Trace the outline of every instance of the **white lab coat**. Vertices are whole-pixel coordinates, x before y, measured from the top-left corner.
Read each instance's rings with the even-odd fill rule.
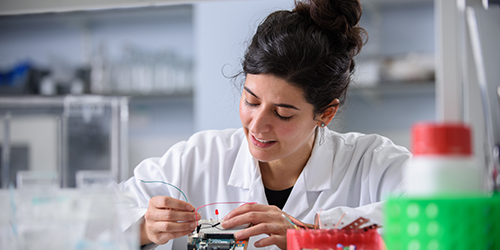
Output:
[[[347,211],[353,218],[358,217],[357,212],[377,223],[381,222],[381,207],[379,203],[386,195],[397,191],[402,180],[401,171],[410,158],[410,153],[403,147],[397,146],[388,139],[378,135],[366,135],[358,133],[350,133],[342,134],[325,129],[324,141],[321,145],[316,141],[310,158],[296,182],[284,207],[283,211],[303,222],[314,223],[316,213],[321,211],[321,224],[335,224],[343,213]],[[175,144],[160,158],[146,159],[137,166],[133,177],[119,185],[122,189],[128,191],[133,195],[136,208],[128,210],[130,218],[125,224],[139,223],[147,209],[149,199],[154,196],[170,196],[185,201],[184,195],[175,188],[161,183],[145,183],[141,181],[162,181],[174,185],[184,192],[188,201],[196,207],[215,202],[256,202],[262,204],[268,204],[265,193],[258,162],[250,153],[243,129],[216,130],[198,132],[189,139]],[[240,204],[207,206],[199,210],[204,219],[218,219],[214,213],[217,208],[221,217]],[[169,242],[160,249],[186,249],[187,245],[186,236]],[[264,235],[250,238],[249,249],[255,249],[253,243]]]

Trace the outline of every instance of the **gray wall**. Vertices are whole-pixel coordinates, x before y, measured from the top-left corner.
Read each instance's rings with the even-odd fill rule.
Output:
[[[243,78],[232,82],[228,77],[241,71],[241,62],[246,46],[261,20],[271,12],[278,9],[291,9],[292,0],[280,0],[270,1],[261,0],[257,1],[218,1],[195,4],[195,49],[196,73],[195,112],[195,130],[220,129],[241,126],[238,113],[238,106],[240,95],[239,85]]]
[[[258,24],[267,14],[276,9],[292,7],[293,1],[281,0],[279,1],[251,1],[199,3],[195,5],[195,34],[196,88],[194,104],[195,120],[195,130],[220,129],[231,127],[239,127],[238,104],[240,91],[238,87],[242,80],[232,81],[223,75],[231,76],[241,70],[240,62],[247,44]],[[435,114],[435,100],[433,85],[427,82],[421,85],[409,84],[404,83],[395,90],[381,85],[367,91],[358,91],[358,85],[354,83],[347,103],[330,128],[341,132],[354,131],[384,134],[398,143],[408,147],[410,143],[410,127],[414,122],[434,120]],[[361,24],[367,29],[370,39],[358,59],[359,61],[386,56],[401,57],[411,52],[420,53],[434,53],[434,17],[432,2],[401,4],[384,4],[365,1],[365,9]]]

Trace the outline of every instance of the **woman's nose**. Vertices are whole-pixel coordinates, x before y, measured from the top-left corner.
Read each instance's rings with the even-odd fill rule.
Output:
[[[261,133],[268,132],[270,131],[272,126],[269,111],[263,107],[261,107],[261,108],[256,111],[258,112],[255,112],[250,125],[250,131],[253,133]]]

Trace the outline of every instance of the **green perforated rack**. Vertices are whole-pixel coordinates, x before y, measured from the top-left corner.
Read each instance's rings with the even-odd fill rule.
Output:
[[[385,220],[383,237],[389,250],[461,250],[482,249],[480,250],[500,249],[500,195],[494,195],[490,197],[465,197],[445,198],[441,197],[429,198],[395,198],[389,199],[384,208]]]

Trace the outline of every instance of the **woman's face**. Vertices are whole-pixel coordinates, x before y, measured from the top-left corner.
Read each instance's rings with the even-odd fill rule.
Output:
[[[240,102],[239,110],[241,122],[249,144],[249,148],[252,155],[261,162],[268,162],[281,159],[291,155],[298,156],[309,156],[314,142],[314,131],[319,122],[314,119],[313,106],[304,99],[302,90],[288,83],[283,79],[267,74],[247,74],[244,88]]]

